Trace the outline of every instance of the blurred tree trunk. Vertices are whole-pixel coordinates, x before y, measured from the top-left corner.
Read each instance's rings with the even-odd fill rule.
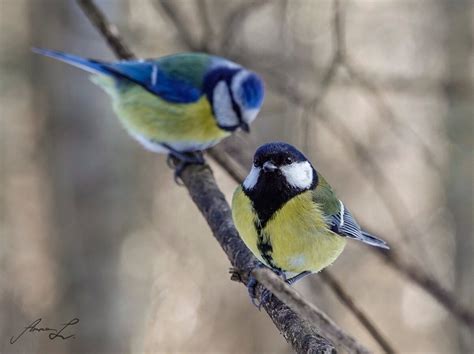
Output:
[[[473,216],[473,169],[472,164],[473,138],[473,121],[474,113],[472,97],[465,90],[472,85],[472,28],[471,23],[472,1],[466,0],[458,0],[456,1],[444,1],[448,25],[448,34],[446,46],[446,55],[448,71],[448,82],[461,84],[457,85],[453,84],[446,87],[446,94],[449,106],[446,117],[446,126],[451,144],[451,149],[449,157],[449,169],[446,181],[446,192],[448,200],[448,207],[452,214],[454,220],[456,240],[456,251],[455,264],[456,276],[455,280],[456,292],[462,302],[467,304],[474,309],[474,283],[473,279],[474,259]],[[464,325],[459,325],[459,353],[473,352],[474,348],[474,339],[471,332]]]
[[[71,352],[129,352],[130,336],[133,330],[124,317],[126,303],[120,290],[119,257],[123,239],[138,222],[137,215],[151,203],[151,197],[146,197],[147,188],[150,184],[147,173],[140,173],[148,164],[143,160],[151,157],[126,137],[112,113],[107,96],[87,79],[89,75],[59,62],[35,56],[34,65],[35,101],[38,108],[43,108],[48,132],[47,151],[51,185],[53,192],[53,222],[55,226],[54,242],[60,267],[58,283],[61,287],[60,302],[55,315],[59,324],[77,316],[80,320],[75,340],[67,341]],[[33,41],[36,46],[45,46],[86,56],[105,48],[101,39],[95,36],[95,32],[73,1],[32,1],[30,18],[36,30]],[[74,69],[74,81],[66,81],[58,72]],[[120,9],[122,2],[114,2],[105,4],[113,14]]]

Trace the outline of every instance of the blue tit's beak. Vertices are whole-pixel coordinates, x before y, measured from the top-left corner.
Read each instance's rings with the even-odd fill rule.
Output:
[[[268,161],[263,164],[263,171],[268,173],[269,172],[273,172],[279,168],[272,163],[273,162]]]
[[[243,122],[240,124],[240,128],[247,133],[251,132],[250,131],[250,128],[248,124],[248,123]]]

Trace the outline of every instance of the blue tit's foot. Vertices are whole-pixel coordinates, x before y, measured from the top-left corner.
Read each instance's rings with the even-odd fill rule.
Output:
[[[167,163],[169,167],[175,170],[174,174],[174,178],[175,182],[179,185],[183,185],[181,178],[181,174],[186,167],[193,164],[201,165],[205,164],[205,160],[201,151],[193,152],[180,152],[170,148],[170,147],[165,144],[162,144],[169,150],[169,154],[167,159]]]

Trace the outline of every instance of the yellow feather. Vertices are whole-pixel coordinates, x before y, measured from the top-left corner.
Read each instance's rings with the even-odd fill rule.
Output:
[[[234,222],[240,236],[246,245],[257,258],[263,263],[269,266],[265,260],[263,259],[257,246],[258,235],[254,223],[257,217],[253,209],[252,204],[250,200],[243,191],[241,186],[238,186],[234,192],[232,202],[232,214]]]
[[[93,82],[100,86],[112,97],[114,110],[127,130],[146,138],[166,143],[171,142],[190,141],[202,143],[219,140],[231,134],[219,128],[213,116],[211,107],[206,96],[202,96],[196,103],[170,103],[147,91],[138,85],[128,86],[124,89],[117,88],[113,78],[97,75],[92,77]]]
[[[312,199],[312,192],[308,191],[294,197],[282,206],[267,223],[262,231],[269,239],[273,249],[271,256],[275,265],[289,273],[299,273],[305,271],[317,272],[334,262],[344,249],[346,243],[346,239],[329,230],[319,206]],[[238,187],[234,194],[233,203],[233,213],[234,221],[241,237],[252,252],[264,263],[257,246],[257,240],[258,236],[254,224],[256,216],[249,198],[243,193],[242,188]]]

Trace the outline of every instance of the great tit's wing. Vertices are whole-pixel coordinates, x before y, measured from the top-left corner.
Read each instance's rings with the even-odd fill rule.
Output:
[[[167,101],[178,103],[191,103],[196,101],[202,96],[202,83],[203,77],[212,58],[204,54],[186,53],[165,57],[155,60],[133,60],[129,61],[105,62],[81,57],[57,51],[33,48],[33,52],[57,59],[93,73],[107,75],[120,79],[125,79],[143,87],[148,91]]]
[[[313,191],[313,201],[318,204],[325,215],[327,224],[330,230],[340,235],[340,236],[349,237],[377,247],[388,249],[389,248],[386,242],[362,230],[350,212],[338,198],[331,187],[319,173],[318,174],[319,183]]]
[[[382,248],[389,249],[389,247],[386,242],[362,230],[352,215],[347,208],[345,208],[344,204],[339,200],[340,205],[340,209],[338,213],[334,214],[329,217],[328,222],[331,226],[331,230],[342,236],[346,236],[363,242],[373,246]]]

